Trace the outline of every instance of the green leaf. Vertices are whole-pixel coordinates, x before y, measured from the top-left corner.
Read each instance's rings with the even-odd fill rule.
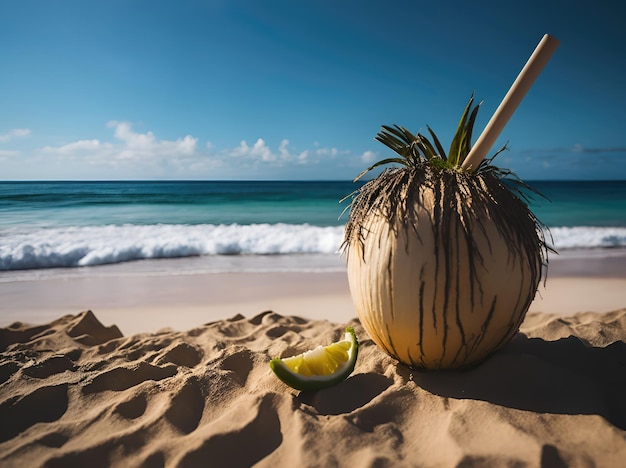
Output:
[[[442,159],[447,160],[446,152],[445,151],[438,138],[432,129],[427,125],[427,128],[439,153],[439,155]]]
[[[440,156],[435,149],[432,144],[427,138],[422,135],[418,133],[416,142],[422,150],[422,152],[427,159],[431,159],[436,157],[440,157]]]
[[[367,173],[372,170],[383,165],[394,163],[400,164],[407,167],[407,160],[403,158],[388,158],[377,162],[366,169],[359,174],[353,181],[354,182],[358,181],[361,178]]]
[[[427,125],[427,129],[433,141],[420,133],[414,134],[405,128],[398,125],[389,126],[383,125],[380,132],[374,138],[395,152],[400,158],[388,158],[373,165],[358,175],[355,180],[359,179],[366,173],[375,168],[385,164],[398,163],[406,167],[415,167],[425,160],[434,168],[439,170],[458,169],[472,148],[472,135],[479,108],[482,102],[473,107],[474,99],[473,92],[461,117],[447,155],[441,143],[432,129]]]
[[[460,144],[460,150],[458,164],[462,164],[465,159],[471,150],[472,144],[471,140],[472,140],[473,129],[479,108],[482,103],[480,103],[474,107],[468,120],[465,129],[462,140]]]
[[[394,127],[382,126],[382,130],[377,135],[374,139],[384,144],[401,156],[406,158],[411,155],[411,146],[416,137],[405,128],[395,125]]]
[[[473,93],[468,103],[466,106],[461,118],[455,134],[452,140],[448,156],[449,163],[453,166],[460,166],[463,156],[462,152],[465,148],[467,144],[467,127],[468,117],[474,98]],[[471,138],[471,128],[470,130],[470,140]]]

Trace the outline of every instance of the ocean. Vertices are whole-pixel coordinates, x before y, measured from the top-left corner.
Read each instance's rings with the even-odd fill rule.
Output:
[[[338,202],[359,186],[349,181],[124,181],[120,182],[0,182],[0,282],[49,275],[106,274],[108,266],[130,262],[132,271],[151,274],[174,273],[266,271],[341,271],[346,263],[339,253],[347,214],[341,215],[347,204]],[[529,181],[530,185],[548,199],[535,197],[531,205],[532,211],[549,228],[556,250],[626,249],[626,181]],[[156,259],[179,259],[167,263]]]

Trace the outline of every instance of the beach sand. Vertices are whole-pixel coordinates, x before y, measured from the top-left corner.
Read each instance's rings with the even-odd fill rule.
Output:
[[[128,275],[0,282],[0,466],[14,466],[443,466],[624,466],[626,455],[626,278],[624,262],[601,257],[572,257],[552,262],[549,275],[517,336],[504,348],[475,369],[455,372],[422,372],[399,364],[375,346],[359,323],[350,300],[345,273],[261,273],[136,276]],[[296,392],[276,379],[267,365],[271,357],[292,355],[339,339],[347,325],[354,326],[361,344],[355,371],[345,382],[318,392]]]

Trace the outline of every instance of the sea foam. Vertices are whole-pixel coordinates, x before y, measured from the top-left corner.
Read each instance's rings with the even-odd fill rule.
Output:
[[[626,227],[587,227],[580,226],[576,227],[554,227],[549,230],[557,250],[580,249],[615,248],[626,248]]]
[[[145,259],[221,255],[270,255],[335,254],[340,248],[343,240],[344,226],[321,227],[306,224],[192,225],[161,224],[157,225],[122,225],[63,227],[22,230],[11,228],[0,231],[0,270],[15,270],[102,265]],[[603,248],[626,248],[626,227],[556,227],[550,229],[551,235],[546,238],[556,250]]]
[[[21,232],[4,232],[0,234],[0,270],[30,269],[60,267],[75,267],[117,263],[139,259],[170,258],[206,255],[272,255],[295,254],[331,254],[339,250],[343,237],[343,226],[323,227],[307,225],[272,224],[232,225],[118,225],[54,228]]]

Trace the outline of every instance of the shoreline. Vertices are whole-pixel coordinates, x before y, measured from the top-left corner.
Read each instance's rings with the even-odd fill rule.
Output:
[[[195,273],[192,264],[208,260],[191,258],[126,263],[73,271],[71,276],[48,274],[42,277],[10,281],[6,272],[0,284],[0,328],[16,322],[35,324],[49,322],[60,316],[92,310],[105,324],[117,324],[125,335],[155,331],[166,328],[182,331],[210,322],[229,318],[238,314],[249,317],[270,309],[279,314],[340,323],[347,322],[357,316],[350,295],[345,269],[336,259],[315,264],[330,266],[329,270],[299,271],[260,271]],[[626,307],[626,248],[614,251],[569,251],[563,255],[550,257],[547,278],[540,286],[529,312],[569,315],[579,312],[606,312]],[[256,261],[284,265],[285,258],[261,258]],[[297,257],[299,261],[311,260],[306,257]]]

